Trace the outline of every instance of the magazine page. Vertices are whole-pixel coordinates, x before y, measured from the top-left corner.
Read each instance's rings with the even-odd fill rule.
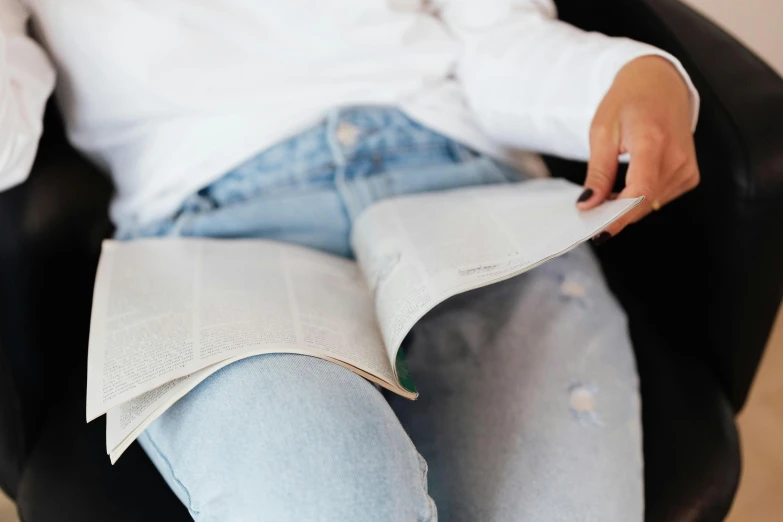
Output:
[[[143,432],[151,424],[170,407],[208,377],[220,369],[241,359],[257,354],[248,353],[242,356],[225,360],[202,369],[188,376],[175,379],[111,409],[106,412],[106,449],[113,465],[127,449]],[[386,387],[409,398],[415,398],[415,396],[400,388],[393,389],[388,383],[383,382],[376,376],[340,360],[324,356],[319,357],[342,366],[369,380]]]
[[[398,361],[398,349],[404,337],[423,315],[448,297],[517,275],[567,251],[594,236],[640,202],[642,198],[610,200],[590,211],[579,211],[574,204],[583,187],[559,179],[539,179],[518,183],[465,188],[441,192],[417,194],[384,200],[369,207],[356,221],[352,234],[352,245],[373,297],[380,327],[390,361]]]
[[[366,283],[355,262],[302,247],[270,241],[166,238],[104,243],[95,284],[88,363],[87,421],[140,395],[222,361],[260,353],[297,353],[333,359],[358,369],[386,387],[396,388],[395,377],[381,338]]]

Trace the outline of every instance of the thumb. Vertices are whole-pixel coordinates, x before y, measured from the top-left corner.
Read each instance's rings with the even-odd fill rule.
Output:
[[[582,210],[593,208],[605,200],[611,194],[618,168],[618,151],[619,147],[617,134],[609,128],[594,124],[590,132],[590,158],[588,164],[587,176],[584,184],[585,189],[577,200],[577,207]]]

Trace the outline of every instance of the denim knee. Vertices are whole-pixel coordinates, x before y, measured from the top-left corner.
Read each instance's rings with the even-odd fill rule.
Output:
[[[388,521],[435,521],[435,506],[427,493],[426,465],[381,394],[368,381],[335,364],[311,357],[287,354],[252,357],[229,366],[209,378],[151,426],[141,443],[160,471],[197,521],[263,520]]]

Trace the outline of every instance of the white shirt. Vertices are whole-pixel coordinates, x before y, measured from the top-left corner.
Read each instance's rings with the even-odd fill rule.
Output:
[[[694,126],[698,112],[698,95],[678,61],[660,50],[634,41],[585,32],[558,21],[552,0],[23,0],[0,0],[0,190],[25,180],[35,154],[44,104],[57,79],[57,95],[72,143],[112,175],[117,190],[111,218],[122,223],[148,222],[172,213],[187,196],[261,150],[316,123],[334,106],[377,104],[396,105],[423,124],[496,157],[507,157],[511,148],[533,150],[584,160],[589,154],[588,131],[594,112],[621,67],[636,57],[653,54],[667,57],[680,71],[691,89]],[[49,55],[25,32],[25,22],[31,14],[35,35]]]

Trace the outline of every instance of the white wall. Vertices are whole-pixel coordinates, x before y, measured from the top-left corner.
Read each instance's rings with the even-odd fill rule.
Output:
[[[683,0],[688,4],[705,14],[746,44],[751,49],[770,64],[779,74],[783,75],[783,0]]]

